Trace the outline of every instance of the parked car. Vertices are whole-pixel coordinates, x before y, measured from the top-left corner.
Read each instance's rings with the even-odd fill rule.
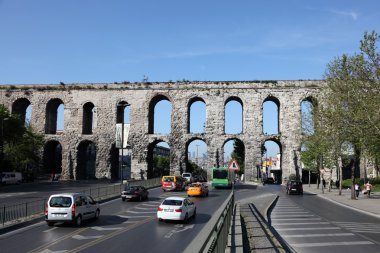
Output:
[[[273,177],[267,177],[265,181],[266,184],[274,184],[275,182]]]
[[[0,176],[0,180],[1,184],[5,185],[12,184],[18,184],[22,182],[23,181],[22,174],[23,173],[17,172],[2,172]]]
[[[287,182],[286,189],[286,193],[289,195],[294,193],[295,194],[302,195],[303,193],[303,186],[301,181],[299,180],[291,180]]]
[[[121,195],[122,201],[125,201],[127,199],[136,199],[140,201],[149,199],[148,198],[149,193],[148,191],[145,187],[141,186],[127,186],[129,185],[125,186],[124,191],[122,191]]]
[[[94,201],[92,197],[82,193],[63,193],[51,195],[46,203],[45,208],[45,220],[49,226],[53,226],[56,222],[70,222],[77,226],[81,225],[83,220],[87,220],[93,218],[97,219],[100,214],[100,207],[98,202]]]
[[[194,203],[188,198],[182,197],[168,197],[161,203],[157,210],[157,217],[159,221],[166,220],[178,220],[186,222],[189,218],[197,216],[196,215],[196,207]]]
[[[170,191],[174,190],[181,191],[185,189],[186,180],[183,177],[179,176],[163,176],[162,179],[162,187],[163,191]]]
[[[200,182],[196,182],[189,185],[187,190],[187,194],[189,197],[192,196],[200,196],[207,197],[208,195],[209,190],[207,185],[205,185]]]

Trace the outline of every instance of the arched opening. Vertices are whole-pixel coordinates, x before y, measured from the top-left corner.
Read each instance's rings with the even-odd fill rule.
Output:
[[[82,127],[82,134],[91,134],[93,133],[94,125],[94,114],[95,108],[93,103],[89,102],[88,102],[84,104],[83,108]]]
[[[207,146],[206,142],[200,139],[193,139],[188,142],[187,147],[187,156],[186,171],[181,172],[181,173],[185,172],[189,172],[193,174],[193,177],[200,176],[207,177],[207,165],[208,157]]]
[[[314,114],[316,103],[315,99],[309,97],[301,101],[301,127],[302,133],[306,135],[310,135],[314,134]]]
[[[273,178],[273,182],[280,184],[282,183],[282,152],[281,145],[279,141],[272,139],[270,139],[265,141],[262,147],[261,153],[262,157],[262,161],[261,172],[262,180],[265,181],[269,178]]]
[[[81,180],[96,179],[96,147],[94,143],[90,141],[86,140],[87,141],[82,141],[79,145],[77,149],[77,161],[76,176],[76,180]]]
[[[45,134],[55,134],[58,132],[56,131],[61,131],[63,130],[64,122],[64,106],[63,101],[57,98],[56,99],[52,99],[47,103],[46,110]]]
[[[171,117],[172,105],[170,101],[166,96],[162,95],[158,95],[152,99],[149,106],[149,117],[148,115],[149,124],[148,128],[149,134],[170,134],[171,132]],[[157,116],[159,120],[155,120]]]
[[[118,174],[119,179],[131,179],[131,166],[132,150],[131,146],[128,141],[129,137],[130,123],[130,104],[125,101],[121,101],[117,104],[116,117],[116,142],[115,146],[118,150],[118,173],[111,173],[115,175]],[[113,167],[112,171],[116,171],[117,169]]]
[[[189,103],[188,110],[188,133],[205,133],[206,123],[206,105],[203,99],[202,99],[198,97],[197,98],[193,98]]]
[[[18,115],[21,121],[25,122],[26,125],[29,125],[31,112],[32,107],[30,102],[28,99],[24,98],[19,98],[21,99],[17,99],[12,105],[12,114],[14,115]]]
[[[279,134],[280,125],[279,124],[280,104],[279,100],[277,98],[269,96],[268,98],[264,100],[262,109],[263,111],[263,133],[266,135],[275,135]]]
[[[150,144],[147,151],[147,157],[148,166],[147,177],[148,179],[157,177],[161,177],[165,175],[170,175],[170,147],[168,143],[160,140]]]
[[[243,133],[243,104],[240,98],[236,97],[231,97],[226,100],[225,105],[225,129],[224,129],[226,134],[239,134]]]
[[[224,143],[223,150],[223,160],[224,158],[223,164],[226,168],[227,167],[229,166],[232,160],[235,160],[238,166],[239,166],[239,170],[234,172],[238,175],[244,174],[245,162],[245,146],[243,142],[241,140],[237,139],[229,139]]]
[[[49,176],[53,174],[60,174],[62,171],[62,147],[60,143],[57,141],[53,140],[45,143],[43,157],[43,173],[49,175]]]

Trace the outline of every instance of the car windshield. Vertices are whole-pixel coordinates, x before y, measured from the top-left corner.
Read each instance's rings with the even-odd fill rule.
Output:
[[[174,178],[172,177],[166,177],[165,179],[164,177],[164,182],[173,182],[174,180]]]
[[[187,173],[185,173],[184,172],[183,177],[191,177],[191,174]]]
[[[199,184],[191,184],[190,187],[201,187],[203,185]]]
[[[213,174],[213,178],[218,179],[226,179],[228,176],[228,172],[225,170],[214,170]]]
[[[134,186],[126,186],[125,189],[125,191],[133,191],[138,190],[138,187]]]
[[[162,204],[165,205],[180,206],[182,205],[182,200],[175,200],[171,199],[167,199],[165,200],[164,200]]]
[[[72,201],[70,197],[58,196],[60,197],[52,197],[49,204],[52,207],[70,207],[72,203]]]

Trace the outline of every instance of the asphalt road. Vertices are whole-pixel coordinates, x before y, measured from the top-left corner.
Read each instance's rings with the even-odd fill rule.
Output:
[[[286,195],[284,187],[279,185],[264,185],[267,190],[278,194],[279,198],[270,216],[270,220],[272,225],[285,241],[297,252],[317,252],[352,253],[362,252],[371,253],[380,252],[380,219],[349,208],[338,205],[312,194],[296,195]]]
[[[197,216],[187,223],[169,222],[159,222],[156,218],[156,211],[159,204],[166,196],[186,196],[186,192],[164,192],[159,188],[150,190],[149,200],[141,202],[128,201],[124,202],[119,199],[101,204],[101,215],[98,220],[86,222],[82,227],[77,228],[67,224],[58,224],[53,227],[48,227],[43,221],[32,225],[0,236],[0,252],[123,252],[182,252],[208,221],[214,213],[225,200],[229,194],[231,190],[211,190],[207,198],[192,198],[197,207]]]

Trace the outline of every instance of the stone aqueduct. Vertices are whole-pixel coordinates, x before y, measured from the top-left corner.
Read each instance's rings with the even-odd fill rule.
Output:
[[[261,159],[261,147],[266,140],[273,140],[280,146],[282,179],[287,178],[290,174],[295,173],[298,165],[301,133],[301,101],[317,101],[324,81],[236,81],[232,82],[183,82],[102,84],[42,85],[2,85],[0,91],[1,103],[5,105],[12,114],[19,114],[24,118],[27,106],[32,105],[32,111],[30,123],[34,129],[45,135],[45,146],[40,155],[44,158],[41,166],[46,168],[50,166],[61,165],[63,179],[84,179],[87,164],[84,160],[92,160],[95,178],[118,178],[118,151],[115,147],[115,124],[120,123],[121,113],[117,105],[122,102],[130,104],[130,129],[128,141],[132,148],[131,177],[137,179],[149,177],[154,146],[162,140],[170,145],[170,174],[180,174],[180,170],[186,170],[188,144],[194,140],[202,140],[207,144],[208,160],[208,167],[212,167],[219,156],[219,161],[223,160],[223,145],[230,140],[240,140],[245,146],[245,180],[255,180],[257,176],[257,166]],[[172,103],[171,126],[171,134],[153,134],[154,107],[160,100],[168,100]],[[224,130],[225,104],[231,100],[236,100],[242,105],[243,129],[241,134],[226,134]],[[206,106],[206,117],[205,132],[199,134],[189,133],[189,116],[191,103],[202,100]],[[279,134],[267,135],[263,132],[263,105],[264,101],[274,101],[278,107]],[[57,109],[60,104],[64,104],[64,130],[61,132],[56,130]],[[61,147],[61,154],[52,154],[57,146]]]

